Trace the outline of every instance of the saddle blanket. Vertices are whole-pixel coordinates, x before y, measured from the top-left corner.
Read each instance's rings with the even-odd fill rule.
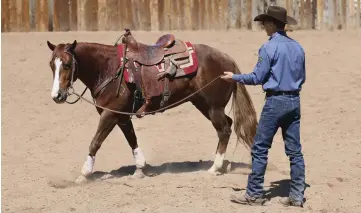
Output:
[[[187,50],[189,53],[191,57],[189,59],[189,63],[183,64],[177,69],[175,77],[182,77],[193,73],[197,71],[198,65],[198,60],[197,56],[195,52],[195,48],[191,42],[184,42],[187,46]],[[135,80],[132,72],[128,70],[128,66],[126,64],[124,72],[124,78],[126,82],[131,83],[135,83]],[[123,52],[125,45],[123,44],[118,44],[117,47],[118,51],[118,55],[121,62],[120,64],[122,67],[123,59]],[[155,66],[158,71],[158,72],[162,72],[166,70],[165,65],[165,61],[163,60],[158,64],[152,66]],[[135,62],[134,67],[138,67],[143,65],[140,65]]]

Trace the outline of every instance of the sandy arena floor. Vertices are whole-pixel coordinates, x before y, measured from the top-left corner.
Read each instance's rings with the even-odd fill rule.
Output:
[[[269,164],[264,187],[271,198],[271,203],[264,207],[252,207],[242,206],[229,202],[229,196],[233,193],[242,193],[246,184],[250,161],[249,152],[241,145],[232,156],[236,136],[233,134],[226,158],[237,163],[237,168],[229,174],[214,177],[206,171],[212,164],[217,143],[216,133],[211,124],[189,103],[158,115],[134,120],[138,140],[148,162],[159,175],[134,181],[127,176],[134,170],[131,151],[120,130],[116,127],[107,138],[97,155],[95,170],[100,174],[118,170],[118,177],[111,179],[100,179],[85,185],[74,185],[73,182],[78,175],[88,152],[88,147],[97,126],[99,116],[94,108],[85,102],[80,102],[74,105],[56,105],[51,98],[52,74],[48,64],[51,54],[46,44],[46,40],[53,42],[89,41],[113,44],[121,32],[15,33],[2,34],[2,212],[210,212],[361,212],[361,107],[361,32],[325,32],[305,31],[288,33],[304,46],[307,56],[307,80],[302,93],[302,142],[306,164],[307,200],[304,209],[284,208],[277,203],[279,199],[288,195],[289,166],[280,132],[276,136],[269,157]],[[196,43],[204,43],[219,49],[234,57],[244,74],[251,71],[257,59],[258,48],[268,37],[262,32],[174,32],[178,38],[186,39]],[[259,114],[265,99],[261,87],[247,86]],[[134,32],[137,39],[152,44],[161,33]],[[85,87],[78,81],[75,86],[80,91]],[[168,122],[180,131],[173,131]]]

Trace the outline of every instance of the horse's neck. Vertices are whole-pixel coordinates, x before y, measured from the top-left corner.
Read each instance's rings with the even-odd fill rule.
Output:
[[[78,43],[75,52],[78,65],[79,74],[78,78],[93,92],[100,83],[105,80],[107,75],[112,72],[113,67],[110,66],[109,60],[116,57],[116,48],[112,46],[98,44],[88,43]]]

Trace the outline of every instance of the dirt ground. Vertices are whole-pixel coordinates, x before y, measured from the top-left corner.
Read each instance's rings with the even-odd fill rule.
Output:
[[[249,150],[240,145],[233,155],[236,140],[233,133],[226,158],[234,163],[232,172],[221,176],[213,176],[206,171],[212,164],[217,143],[217,135],[211,124],[189,103],[160,114],[134,120],[138,140],[152,171],[159,175],[133,180],[129,176],[135,168],[130,148],[120,130],[116,127],[105,141],[96,158],[95,170],[99,176],[112,172],[116,178],[99,178],[87,184],[75,185],[74,181],[78,175],[88,152],[88,147],[96,129],[99,116],[94,107],[85,102],[79,102],[74,105],[56,105],[51,98],[52,74],[48,64],[51,54],[46,44],[46,40],[56,43],[76,40],[113,44],[121,32],[16,33],[2,34],[2,123],[2,212],[183,212],[361,212],[361,108],[361,32],[330,32],[300,31],[288,33],[303,45],[307,55],[307,78],[302,94],[302,112],[301,135],[305,159],[307,188],[305,194],[307,200],[303,209],[283,208],[277,200],[288,195],[289,162],[284,152],[284,147],[280,132],[276,135],[269,157],[269,163],[265,181],[265,189],[272,202],[267,206],[261,207],[242,206],[229,202],[229,196],[234,193],[243,193],[246,186],[250,160]],[[204,43],[224,51],[234,58],[244,73],[250,73],[257,59],[258,48],[268,39],[263,32],[232,31],[228,32],[174,32],[177,37],[197,43]],[[247,86],[259,116],[264,103],[264,96],[260,86]],[[133,32],[138,40],[148,43],[155,41],[160,32]],[[78,81],[75,88],[80,92],[85,86]]]

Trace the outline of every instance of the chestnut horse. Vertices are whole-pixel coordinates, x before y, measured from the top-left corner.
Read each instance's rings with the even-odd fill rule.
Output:
[[[233,93],[232,105],[234,120],[234,130],[237,136],[237,143],[242,142],[247,148],[252,145],[257,126],[256,113],[251,99],[244,85],[228,82],[219,78],[226,69],[235,73],[241,73],[234,60],[226,54],[212,47],[202,44],[193,44],[198,60],[198,67],[196,75],[178,78],[168,84],[176,84],[176,89],[168,101],[166,106],[175,107],[189,101],[212,123],[218,135],[219,140],[213,165],[208,171],[214,174],[219,174],[222,168],[225,154],[232,130],[231,126],[233,122],[231,118],[225,114],[225,108]],[[116,95],[118,84],[114,82],[109,83],[98,96],[94,97],[94,91],[110,76],[115,76],[121,63],[115,46],[93,43],[77,43],[75,39],[73,43],[55,45],[47,41],[48,46],[52,52],[50,64],[53,75],[53,84],[51,96],[55,103],[62,103],[66,102],[72,83],[79,79],[90,91],[96,104],[112,110],[131,113],[133,108],[135,85],[124,81],[120,82],[123,89],[120,95]],[[81,177],[85,178],[92,174],[96,154],[105,139],[116,125],[121,129],[132,150],[136,166],[135,177],[144,177],[143,169],[146,165],[146,160],[138,144],[130,115],[116,113],[97,106],[96,108],[100,116],[98,127],[89,147],[89,153],[81,170]],[[178,102],[193,93],[194,95],[179,103]],[[202,89],[206,84],[210,84]]]

